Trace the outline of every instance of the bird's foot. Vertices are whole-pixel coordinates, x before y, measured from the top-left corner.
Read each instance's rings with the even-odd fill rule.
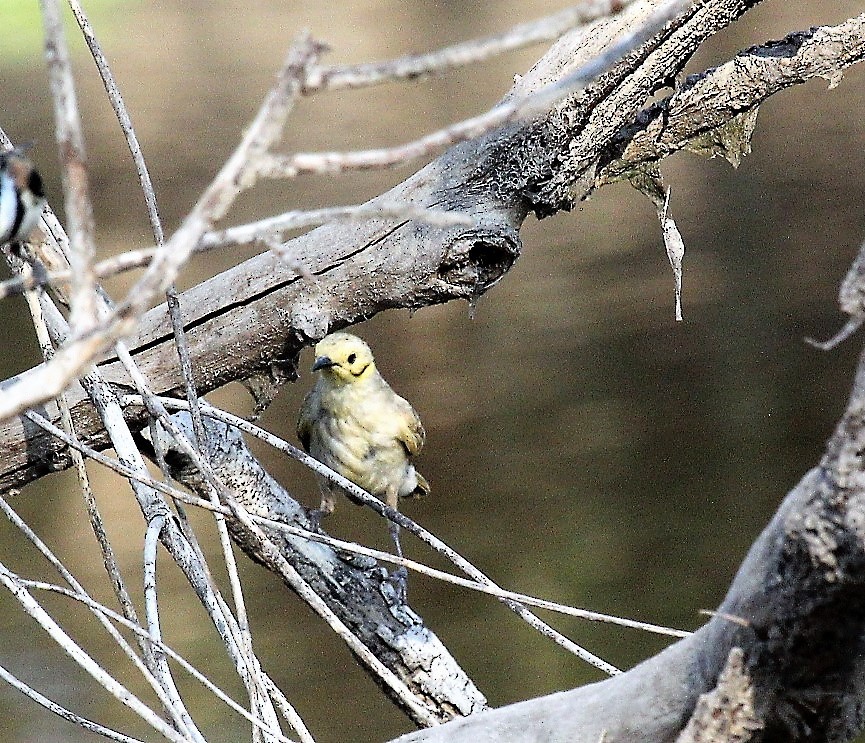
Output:
[[[407,586],[408,572],[406,568],[402,566],[391,573],[384,581],[393,589],[393,604],[403,604],[407,603]]]
[[[319,508],[317,508],[307,510],[307,515],[309,522],[309,530],[316,533],[323,533],[321,526],[321,520],[329,513]]]

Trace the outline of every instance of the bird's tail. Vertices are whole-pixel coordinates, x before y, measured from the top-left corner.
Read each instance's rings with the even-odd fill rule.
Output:
[[[414,490],[403,497],[414,498],[418,498],[427,496],[430,494],[431,490],[429,483],[419,472],[414,472],[417,480],[417,484]]]

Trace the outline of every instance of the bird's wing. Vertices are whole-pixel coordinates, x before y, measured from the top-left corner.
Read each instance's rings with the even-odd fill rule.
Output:
[[[297,424],[297,435],[302,444],[305,451],[309,452],[312,427],[319,413],[319,400],[315,388],[306,395],[301,408]]]
[[[410,456],[416,455],[421,449],[425,440],[425,431],[417,413],[407,401],[397,396],[397,403],[399,426],[397,434],[397,438],[405,447]]]

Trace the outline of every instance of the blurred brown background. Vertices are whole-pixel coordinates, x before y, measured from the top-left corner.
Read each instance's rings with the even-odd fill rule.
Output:
[[[524,227],[525,257],[482,301],[472,320],[465,304],[382,315],[355,329],[372,343],[384,375],[421,412],[429,437],[418,466],[433,485],[433,496],[405,510],[507,587],[584,607],[686,628],[699,625],[698,609],[716,607],[746,550],[790,486],[816,461],[846,399],[860,338],[827,355],[804,345],[803,336],[827,337],[843,322],[835,303],[837,287],[865,233],[865,70],[853,68],[833,92],[821,80],[778,95],[760,113],[753,154],[735,172],[724,162],[683,155],[664,165],[673,210],[686,242],[684,324],[674,323],[671,274],[651,204],[625,185],[605,189],[576,211]],[[231,150],[269,86],[293,36],[304,27],[333,47],[331,61],[364,61],[420,51],[505,28],[569,4],[522,0],[318,3],[100,0],[86,5],[124,95],[153,176],[169,233]],[[321,741],[383,740],[411,728],[322,624],[272,577],[240,556],[256,641],[263,663]],[[287,150],[358,148],[401,142],[487,108],[545,49],[537,48],[433,80],[317,98],[299,105],[286,134]],[[411,603],[445,642],[495,706],[599,679],[599,674],[538,635],[492,599],[413,576]],[[15,141],[31,140],[54,207],[63,211],[36,3],[0,0],[1,124]],[[82,42],[73,41],[103,255],[149,244],[146,214],[123,141]],[[0,595],[0,663],[78,712],[149,738],[153,736],[70,665],[7,595]],[[95,594],[110,601],[73,478],[66,472],[27,488],[14,503]],[[700,52],[688,71],[702,70],[755,43],[862,12],[859,2],[769,0]],[[235,223],[296,207],[360,202],[414,172],[415,166],[397,171],[265,184],[243,198],[226,223]],[[205,617],[177,571],[162,557],[160,577],[167,639],[238,699],[244,697]],[[91,465],[98,494],[131,585],[140,586],[140,550],[144,527],[127,485]],[[653,636],[552,616],[554,626],[615,664],[627,668],[666,644]],[[8,741],[95,741],[1,686],[0,709]],[[21,300],[0,304],[3,377],[37,362],[36,346]],[[211,741],[246,739],[248,727],[191,682],[182,682]],[[343,502],[327,527],[336,535],[385,547],[386,531],[381,521]],[[282,391],[263,424],[292,441],[299,401],[311,382],[306,355],[302,380]],[[23,574],[53,577],[11,527],[0,525],[0,559]],[[274,453],[259,449],[274,474],[311,505],[318,497],[310,474]],[[88,616],[76,609],[71,623],[79,640],[146,695],[113,647],[90,637]],[[245,257],[224,252],[195,263],[181,280],[187,287]],[[235,412],[248,413],[252,405],[237,385],[212,397]],[[441,566],[436,557],[405,537],[410,556]],[[218,564],[212,525],[200,516],[201,534]],[[70,614],[65,602],[46,601],[57,613]]]

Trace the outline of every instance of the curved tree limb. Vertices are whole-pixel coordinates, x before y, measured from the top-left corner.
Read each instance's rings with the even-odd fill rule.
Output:
[[[701,629],[622,675],[590,685],[493,710],[434,729],[399,737],[399,743],[453,743],[510,740],[552,743],[663,743],[677,741],[803,741],[848,741],[865,727],[862,699],[865,694],[865,475],[862,458],[865,447],[865,357],[863,352],[847,409],[827,445],[824,457],[786,497],[774,517],[752,546],[717,613]]]

